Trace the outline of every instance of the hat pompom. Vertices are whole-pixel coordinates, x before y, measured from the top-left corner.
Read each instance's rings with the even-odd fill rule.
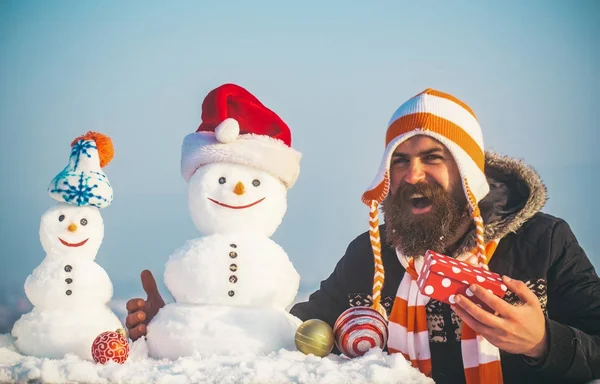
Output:
[[[232,118],[227,118],[215,128],[215,134],[218,141],[222,143],[229,143],[234,141],[240,133],[240,129],[238,121]]]
[[[111,138],[101,133],[90,131],[85,134],[74,139],[70,146],[75,145],[78,141],[83,140],[93,140],[96,145],[100,163],[100,167],[105,167],[113,159],[114,155],[114,149],[113,144]]]

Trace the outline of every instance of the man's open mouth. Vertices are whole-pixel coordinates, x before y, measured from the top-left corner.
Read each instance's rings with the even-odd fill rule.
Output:
[[[432,205],[432,201],[428,198],[424,196],[421,194],[413,194],[410,198],[409,200],[413,208],[421,209],[426,208]]]
[[[78,247],[84,245],[89,239],[89,238],[82,241],[78,243],[70,243],[64,240],[59,237],[60,242],[64,245],[68,247]]]
[[[263,201],[265,199],[263,196],[263,198],[256,201],[250,204],[241,206],[235,206],[229,205],[213,199],[212,198],[208,198],[210,201],[220,206],[232,209],[242,209],[251,207]]]

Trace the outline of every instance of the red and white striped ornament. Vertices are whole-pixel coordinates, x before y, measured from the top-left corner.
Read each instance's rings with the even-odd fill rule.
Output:
[[[387,342],[388,334],[387,322],[379,312],[372,308],[368,307],[351,307],[342,313],[335,322],[334,327],[335,342],[338,349],[345,355],[352,358],[364,355],[369,349],[377,347],[383,349]]]

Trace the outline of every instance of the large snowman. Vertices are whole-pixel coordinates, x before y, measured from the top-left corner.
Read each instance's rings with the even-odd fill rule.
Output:
[[[52,358],[61,358],[67,353],[73,353],[84,359],[92,360],[91,347],[96,336],[105,331],[113,331],[122,327],[118,317],[106,306],[113,294],[113,287],[105,270],[94,261],[104,236],[104,224],[99,209],[109,205],[113,197],[111,185],[101,168],[112,160],[113,150],[111,139],[94,131],[73,140],[69,163],[51,182],[48,191],[57,204],[48,209],[41,217],[39,236],[46,255],[42,262],[25,281],[25,292],[33,307],[32,311],[23,315],[13,326],[12,334],[16,339],[16,346],[23,354]]]
[[[182,356],[243,353],[258,354],[284,349],[294,349],[294,334],[301,321],[287,312],[285,308],[292,303],[299,287],[299,276],[284,250],[269,238],[280,224],[287,208],[287,189],[293,185],[299,174],[300,153],[290,147],[291,137],[289,128],[279,117],[243,88],[232,84],[226,84],[208,93],[203,103],[201,124],[196,132],[185,137],[182,149],[182,173],[188,184],[188,205],[193,222],[203,236],[189,241],[169,257],[164,274],[165,283],[176,302],[161,309],[148,326],[147,339],[150,355],[154,357],[175,359]]]

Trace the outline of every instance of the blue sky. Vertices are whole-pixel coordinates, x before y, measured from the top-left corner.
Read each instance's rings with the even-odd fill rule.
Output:
[[[38,235],[40,215],[53,204],[46,191],[49,182],[67,163],[70,140],[91,129],[103,132],[114,138],[116,157],[105,170],[114,187],[115,201],[102,212],[107,232],[97,260],[112,277],[118,298],[140,293],[139,272],[148,267],[161,279],[168,255],[185,241],[198,236],[186,208],[185,183],[179,173],[180,147],[184,136],[198,127],[202,99],[208,91],[227,81],[245,86],[286,121],[292,129],[293,146],[304,154],[299,181],[289,193],[289,210],[273,239],[283,246],[302,277],[303,289],[312,289],[329,274],[350,240],[367,229],[367,211],[359,196],[370,183],[379,163],[387,120],[402,102],[429,86],[456,95],[475,109],[483,129],[486,148],[523,159],[537,169],[548,186],[550,199],[544,211],[567,220],[595,265],[600,268],[600,240],[597,235],[598,141],[599,116],[600,6],[596,1],[420,1],[297,1],[226,1],[165,1],[4,1],[0,3],[0,174],[4,183],[0,193],[0,259],[0,282],[20,285],[44,257]]]

